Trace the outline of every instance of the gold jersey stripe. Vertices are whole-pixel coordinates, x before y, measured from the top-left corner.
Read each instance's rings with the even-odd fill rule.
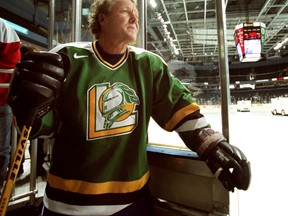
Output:
[[[97,195],[109,193],[127,193],[136,191],[142,188],[147,182],[150,176],[150,172],[149,171],[140,178],[140,179],[132,181],[114,181],[99,183],[95,183],[78,180],[72,180],[64,179],[60,177],[50,174],[48,176],[48,182],[51,187],[58,189],[76,193],[93,195]]]
[[[170,131],[172,131],[177,124],[185,117],[190,114],[195,112],[196,111],[200,109],[200,107],[195,103],[191,103],[190,105],[186,106],[183,108],[177,111],[172,117],[165,125],[165,130]]]

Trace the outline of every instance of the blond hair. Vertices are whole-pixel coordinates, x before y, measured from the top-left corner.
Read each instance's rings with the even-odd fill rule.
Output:
[[[111,11],[113,4],[116,1],[114,0],[95,0],[90,7],[90,13],[88,19],[89,24],[89,28],[90,32],[96,40],[99,39],[99,35],[101,30],[100,28],[100,24],[98,20],[98,15],[101,13],[108,15]],[[131,0],[135,5],[136,5],[136,0]]]

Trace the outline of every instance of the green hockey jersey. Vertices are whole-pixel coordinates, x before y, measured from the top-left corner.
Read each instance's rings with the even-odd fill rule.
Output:
[[[52,211],[70,215],[110,215],[132,203],[142,192],[150,177],[146,152],[148,137],[147,133],[149,121],[151,117],[164,129],[168,131],[175,130],[180,133],[189,135],[189,131],[208,126],[204,118],[199,112],[199,107],[195,102],[188,89],[169,73],[167,65],[161,57],[143,49],[130,46],[120,60],[113,64],[106,62],[97,49],[96,42],[81,42],[59,45],[50,52],[64,53],[70,57],[70,68],[57,104],[57,115],[47,115],[42,120],[44,130],[55,124],[56,118],[61,122],[58,130],[55,134],[55,141],[53,149],[52,158],[44,200],[44,205]],[[185,117],[195,114],[193,118],[185,121]]]

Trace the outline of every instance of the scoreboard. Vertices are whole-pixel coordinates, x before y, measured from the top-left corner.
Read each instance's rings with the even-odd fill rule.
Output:
[[[259,22],[255,22],[251,23],[244,23],[240,24],[235,27],[234,37],[235,43],[237,50],[238,55],[241,62],[253,62],[257,61],[261,59],[261,55],[265,41],[266,27],[267,26],[263,23]]]

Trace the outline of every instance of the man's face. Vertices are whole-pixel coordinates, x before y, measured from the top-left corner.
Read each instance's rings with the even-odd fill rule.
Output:
[[[113,4],[112,7],[111,12],[108,16],[104,16],[106,17],[106,23],[104,27],[105,29],[105,34],[109,34],[107,36],[111,36],[116,39],[115,40],[126,43],[132,43],[136,41],[138,32],[139,30],[138,15],[138,11],[136,7],[131,0],[114,0],[112,4]],[[103,30],[103,25],[102,28]]]

